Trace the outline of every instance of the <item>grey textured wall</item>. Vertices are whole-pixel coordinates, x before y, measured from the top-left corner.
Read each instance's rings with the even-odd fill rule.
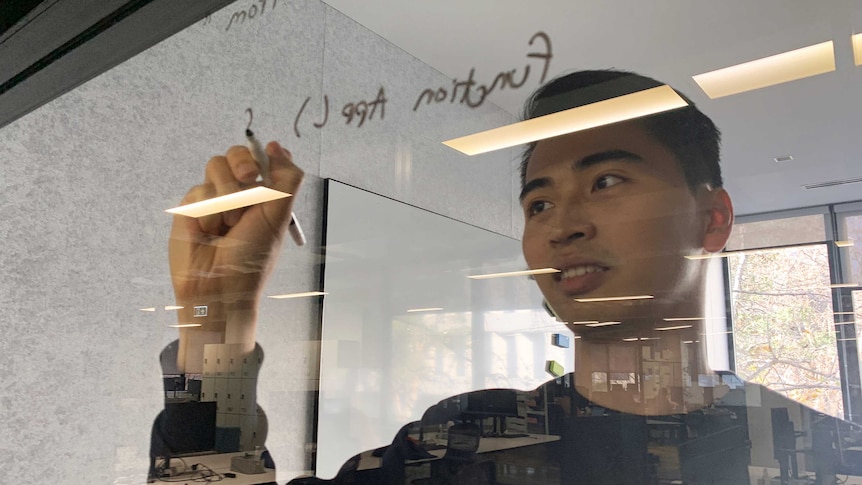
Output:
[[[517,236],[520,222],[516,205],[515,149],[469,159],[439,144],[440,140],[514,121],[511,115],[487,103],[478,109],[447,103],[411,110],[423,88],[449,85],[452,81],[317,0],[278,1],[226,31],[233,12],[261,3],[241,0],[1,130],[0,211],[2,329],[0,342],[0,468],[17,483],[143,483],[152,421],[162,406],[158,351],[176,336],[170,312],[142,313],[139,308],[172,304],[166,249],[171,219],[162,210],[175,206],[190,187],[201,182],[207,158],[241,142],[245,107],[255,108],[255,129],[262,139],[278,139],[291,150],[308,175],[294,207],[311,243],[302,249],[287,243],[267,292],[280,293],[313,289],[318,281],[323,178],[330,177],[502,234]],[[257,399],[270,418],[268,445],[278,463],[280,481],[309,466],[304,446],[311,439],[308,391],[316,388],[318,345],[317,307],[306,300],[265,300],[257,336],[266,353]],[[387,97],[385,119],[367,119],[364,126],[346,125],[340,111],[345,102],[373,99],[382,85]],[[330,100],[329,120],[321,130],[311,125],[323,115],[323,94]],[[300,121],[301,139],[293,135],[294,116],[308,96],[309,102]]]

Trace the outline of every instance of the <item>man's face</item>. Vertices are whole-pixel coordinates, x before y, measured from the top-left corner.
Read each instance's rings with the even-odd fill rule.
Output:
[[[692,293],[701,289],[701,264],[683,256],[702,253],[704,235],[708,221],[707,211],[689,189],[679,163],[673,154],[650,135],[637,122],[631,121],[539,141],[528,163],[522,205],[525,216],[523,251],[529,267],[535,269],[552,267],[563,271],[549,275],[537,275],[536,280],[549,303],[564,321],[617,321],[645,317],[689,317],[694,315],[663,315],[675,308],[686,308],[685,302],[701,296]],[[574,299],[649,295],[655,299],[632,302],[579,303]]]

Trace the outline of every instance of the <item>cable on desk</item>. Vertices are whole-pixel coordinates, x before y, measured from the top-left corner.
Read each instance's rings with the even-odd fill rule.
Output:
[[[162,460],[161,464],[155,466],[156,477],[160,479],[161,475],[165,472],[168,466],[169,460]],[[188,470],[188,464],[181,458],[173,458],[173,460],[178,460],[183,463],[183,468],[179,475],[185,474]]]
[[[167,483],[182,482],[188,482],[209,483],[222,481],[225,477],[221,474],[214,471],[207,466],[201,463],[192,464],[191,471],[186,462],[181,458],[173,458],[182,461],[184,468],[182,472],[175,476],[171,477],[162,477],[157,480]]]

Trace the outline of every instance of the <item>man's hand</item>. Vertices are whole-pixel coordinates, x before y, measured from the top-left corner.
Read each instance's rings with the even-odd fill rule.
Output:
[[[197,218],[178,215],[174,217],[169,247],[171,275],[178,306],[185,307],[179,311],[179,323],[207,323],[231,325],[230,314],[232,309],[244,310],[245,319],[252,318],[251,322],[236,322],[250,330],[253,338],[255,312],[263,286],[275,263],[284,233],[291,217],[291,208],[304,174],[293,162],[291,154],[274,141],[265,146],[270,160],[271,188],[294,196],[230,211]],[[207,164],[204,183],[191,189],[182,201],[183,205],[240,191],[254,186],[260,169],[246,147],[234,146],[229,149],[226,155],[213,157]],[[193,306],[207,305],[209,315],[205,318],[193,318]]]

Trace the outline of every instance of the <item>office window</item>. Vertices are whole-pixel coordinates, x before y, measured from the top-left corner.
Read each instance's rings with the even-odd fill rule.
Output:
[[[850,246],[845,246],[842,250],[842,258],[844,269],[845,278],[850,283],[858,283],[862,282],[862,212],[852,212],[839,214],[839,236],[841,240],[853,244]]]
[[[862,290],[851,291],[853,306],[853,320],[855,323],[855,335],[857,352],[861,364],[862,362],[862,346],[859,345],[858,338],[862,333]]]
[[[823,214],[812,214],[792,217],[746,222],[744,217],[735,223],[732,233],[727,245],[727,250],[732,251],[747,249],[819,242],[826,240],[826,224]]]
[[[839,416],[843,414],[842,392],[834,327],[828,255],[826,243],[803,246],[778,248],[751,253],[742,252],[728,256],[731,309],[734,327],[733,338],[737,373],[745,380],[762,384],[780,393],[830,415]]]

